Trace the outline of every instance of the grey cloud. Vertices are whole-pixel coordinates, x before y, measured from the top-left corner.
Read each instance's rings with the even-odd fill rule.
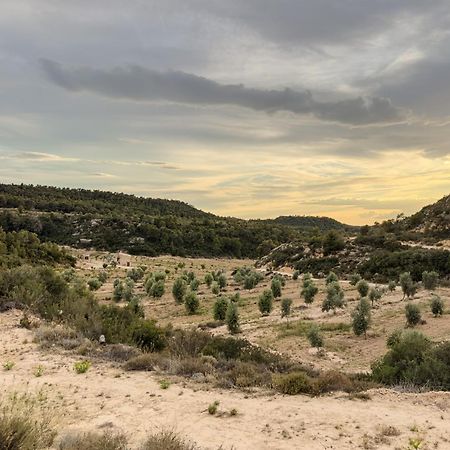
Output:
[[[422,19],[424,30],[431,19],[436,26],[443,13],[449,12],[445,0],[434,0],[427,2],[420,0],[313,0],[282,0],[278,1],[268,0],[191,0],[191,5],[214,16],[226,18],[244,25],[266,38],[278,43],[290,43],[304,45],[312,45],[321,44],[338,45],[352,41],[354,44],[369,39],[373,36],[417,18]]]
[[[55,84],[71,92],[87,91],[111,98],[128,99],[138,101],[160,101],[204,105],[233,105],[271,113],[279,111],[287,111],[300,115],[310,114],[320,119],[355,125],[364,125],[399,122],[405,119],[403,112],[391,104],[390,99],[382,98],[361,97],[331,102],[317,102],[309,91],[300,92],[287,88],[283,90],[268,90],[248,88],[243,85],[224,85],[203,77],[179,71],[160,72],[137,66],[117,67],[111,70],[94,69],[87,67],[68,69],[54,61],[43,59],[39,61],[45,74]]]

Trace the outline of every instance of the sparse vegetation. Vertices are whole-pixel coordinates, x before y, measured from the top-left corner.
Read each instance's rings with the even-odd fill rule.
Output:
[[[83,361],[75,362],[74,365],[74,369],[77,374],[83,374],[87,372],[91,365],[90,361],[85,360]]]
[[[273,294],[271,290],[265,290],[260,296],[259,298],[258,305],[260,311],[262,315],[268,315],[272,311],[273,305]]]

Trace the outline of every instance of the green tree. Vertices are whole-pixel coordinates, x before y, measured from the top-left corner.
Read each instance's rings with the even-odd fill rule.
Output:
[[[310,281],[301,291],[301,295],[304,299],[305,303],[309,304],[313,303],[315,297],[318,292],[318,288],[314,285],[312,281]]]
[[[368,295],[369,289],[369,285],[366,280],[361,280],[357,283],[356,287],[359,294],[361,298],[365,297]]]
[[[408,326],[413,327],[419,324],[421,320],[421,313],[419,308],[416,304],[412,303],[408,303],[405,308],[405,314]]]
[[[414,296],[417,290],[417,286],[414,282],[409,272],[405,272],[400,275],[399,279],[403,294],[403,300],[405,297],[405,295],[408,299]]]
[[[331,282],[327,287],[326,296],[322,304],[322,311],[328,311],[332,310],[334,311],[338,308],[342,308],[344,305],[344,293],[341,287],[338,282]]]
[[[212,283],[214,280],[212,275],[210,274],[212,273],[207,273],[205,276],[205,282],[210,289]]]
[[[153,283],[150,291],[150,295],[154,298],[160,298],[164,295],[165,289],[165,285],[164,280],[158,280]]]
[[[444,303],[440,296],[436,295],[433,295],[431,301],[431,310],[434,316],[435,317],[442,316],[444,311]]]
[[[281,297],[282,293],[282,284],[279,278],[275,278],[275,276],[272,280],[271,285],[271,290],[274,298],[278,298]]]
[[[369,328],[371,321],[371,316],[370,305],[368,301],[364,296],[359,301],[359,302],[352,314],[352,327],[355,335],[359,336],[364,334],[365,338],[367,337],[367,329]]]
[[[352,274],[350,278],[350,285],[355,286],[356,286],[361,279],[361,276],[359,274],[355,273],[356,274]]]
[[[309,342],[311,346],[316,348],[318,349],[322,348],[324,344],[322,335],[320,331],[320,329],[317,325],[313,325],[308,331],[307,336]]]
[[[187,289],[187,285],[185,280],[181,277],[178,277],[174,282],[172,289],[172,295],[176,302],[180,304],[183,303],[184,297],[186,295]]]
[[[189,315],[192,315],[197,313],[200,305],[199,300],[196,293],[192,291],[190,291],[185,295],[184,302],[186,310]]]
[[[288,298],[283,298],[281,302],[281,317],[286,319],[288,322],[288,319],[291,313],[292,299]]]
[[[227,286],[227,279],[225,275],[226,274],[221,273],[217,278],[217,282],[219,286],[219,289],[222,290]]]
[[[273,294],[271,290],[264,290],[262,294],[260,295],[258,305],[260,311],[262,315],[268,315],[272,311],[273,303]]]
[[[234,302],[229,302],[228,307],[226,313],[226,318],[225,318],[229,332],[232,334],[236,334],[240,331],[239,316],[237,304]]]
[[[329,284],[334,282],[338,282],[339,280],[336,274],[332,271],[331,270],[326,278],[326,284],[329,285]]]
[[[228,302],[226,298],[222,296],[221,296],[216,299],[213,309],[213,314],[214,320],[223,321],[225,320],[229,302]]]
[[[373,307],[374,306],[374,302],[376,302],[380,300],[382,296],[382,292],[378,287],[374,287],[369,290],[369,298]]]
[[[345,249],[345,242],[342,236],[338,232],[334,230],[329,230],[331,231],[327,232],[323,239],[322,246],[323,246],[324,254],[326,255]]]
[[[439,275],[437,272],[433,271],[424,271],[422,274],[422,282],[426,290],[433,290],[437,287],[439,280]]]

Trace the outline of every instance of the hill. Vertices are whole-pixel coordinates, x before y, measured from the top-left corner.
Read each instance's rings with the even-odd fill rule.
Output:
[[[418,212],[409,217],[404,220],[404,226],[408,231],[412,231],[439,238],[450,238],[450,195],[444,197],[435,203],[424,207]]]
[[[280,216],[272,220],[275,223],[303,229],[308,228],[316,228],[322,231],[334,230],[347,231],[356,231],[359,227],[344,224],[332,218],[327,217],[307,216]]]
[[[324,218],[302,217],[289,221],[280,218],[273,220],[246,220],[229,217],[220,217],[200,210],[181,201],[138,197],[132,195],[93,190],[61,188],[44,186],[0,184],[0,226],[6,231],[18,231],[23,229],[35,233],[43,240],[76,247],[85,247],[111,251],[125,251],[135,254],[153,256],[164,254],[212,257],[245,257],[256,258],[266,254],[273,248],[285,242],[307,238],[335,226],[344,229],[342,224],[332,219]]]

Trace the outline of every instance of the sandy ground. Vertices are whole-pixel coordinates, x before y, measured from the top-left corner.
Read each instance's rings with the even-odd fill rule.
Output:
[[[148,373],[128,373],[111,364],[95,362],[87,374],[79,375],[73,371],[73,364],[78,358],[68,354],[41,351],[32,341],[33,332],[16,327],[22,314],[16,310],[0,314],[0,364],[13,360],[15,364],[10,371],[0,370],[0,389],[2,397],[15,392],[41,393],[55,415],[54,421],[60,436],[71,430],[121,430],[129,436],[131,445],[136,446],[147,433],[164,429],[172,429],[198,443],[202,448],[215,449],[222,445],[224,449],[249,450],[280,449],[409,449],[409,438],[422,438],[422,449],[450,449],[450,393],[436,393],[410,394],[384,390],[370,391],[370,401],[352,400],[346,394],[336,393],[326,397],[286,396],[260,391],[249,394],[237,391],[207,389],[204,385],[178,380],[165,390],[160,389],[161,377]],[[207,406],[215,400],[220,402],[219,411],[226,414],[208,415]],[[41,364],[45,372],[39,377],[34,376],[35,368]],[[233,407],[239,411],[235,417],[227,414]]]

